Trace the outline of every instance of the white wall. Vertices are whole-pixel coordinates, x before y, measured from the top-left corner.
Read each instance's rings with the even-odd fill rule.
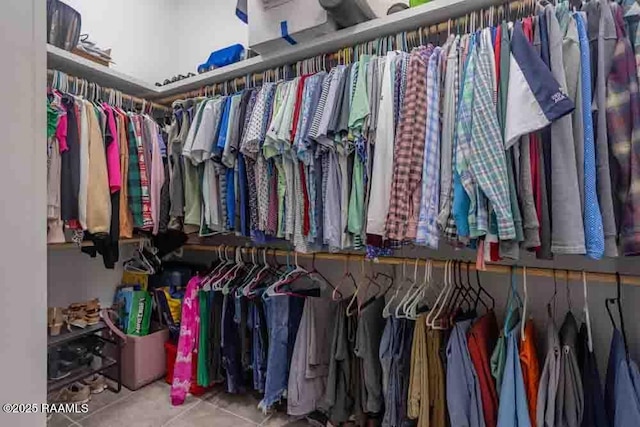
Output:
[[[167,77],[180,73],[185,75],[189,72],[197,73],[197,66],[207,60],[210,53],[216,50],[233,44],[240,43],[246,48],[248,44],[248,26],[235,16],[236,0],[183,0],[174,2],[174,6],[177,10],[173,22],[173,35],[180,45],[176,48],[177,58],[167,71]]]
[[[122,261],[131,257],[134,245],[120,245],[120,260],[117,264],[115,269],[109,270],[104,267],[101,255],[91,259],[87,254],[81,253],[79,249],[71,248],[49,250],[47,256],[47,267],[48,289],[47,302],[49,307],[65,307],[74,302],[80,302],[96,298],[100,300],[102,307],[108,307],[112,304],[115,287],[120,284],[122,273]]]
[[[40,403],[46,400],[46,225],[46,165],[45,140],[46,59],[45,52],[46,4],[44,0],[8,0],[3,2],[0,17],[0,56],[5,66],[0,67],[0,93],[7,102],[0,103],[0,126],[4,150],[0,166],[0,196],[3,206],[0,212],[2,235],[0,242],[0,337],[0,403]],[[0,426],[45,426],[45,417],[41,414],[6,414],[0,411]]]
[[[65,0],[65,2],[79,11],[82,17],[82,33],[88,33],[91,40],[101,48],[112,48],[112,58],[115,62],[112,67],[124,73],[148,82],[154,82],[162,76],[172,56],[166,42],[170,40],[167,34],[172,14],[168,13],[174,2],[170,0],[112,0],[106,1],[84,0]]]
[[[235,43],[247,44],[247,26],[235,16],[235,0],[111,0],[107,1],[91,0],[64,0],[82,14],[82,33],[88,33],[92,41],[102,48],[112,48],[112,58],[116,63],[113,67],[124,73],[151,83],[159,82],[178,74],[196,73],[198,65],[206,60],[211,51]]]

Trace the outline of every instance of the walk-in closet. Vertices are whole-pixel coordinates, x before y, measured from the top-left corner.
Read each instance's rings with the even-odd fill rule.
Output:
[[[2,272],[0,426],[521,427],[640,427],[640,265],[640,3],[636,0],[166,0],[9,0],[1,14],[1,120],[4,132]]]

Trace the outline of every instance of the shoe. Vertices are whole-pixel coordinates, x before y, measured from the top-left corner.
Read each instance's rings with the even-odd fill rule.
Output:
[[[60,334],[61,329],[64,324],[64,317],[62,308],[54,307],[49,307],[47,312],[48,316],[48,320],[49,336],[56,336]]]
[[[85,314],[84,319],[87,325],[94,325],[100,322],[100,304],[98,299],[93,299],[95,300],[88,301],[85,308]]]
[[[98,394],[104,391],[107,387],[105,379],[103,375],[95,374],[90,377],[84,379],[83,382],[85,385],[89,386],[91,394]]]
[[[91,354],[86,346],[80,342],[73,342],[60,348],[60,358],[62,366],[65,370],[69,370],[76,369],[83,366],[89,366],[93,359],[93,354]]]
[[[65,365],[61,362],[59,349],[53,349],[48,352],[47,357],[47,362],[48,380],[55,381],[66,377],[70,375],[70,369],[65,369]]]
[[[328,417],[326,415],[319,411],[314,411],[308,415],[307,414],[306,419],[310,426],[311,425],[315,427],[326,427],[328,421]]]
[[[77,382],[67,387],[62,389],[59,393],[56,399],[56,403],[75,403],[79,404],[86,403],[90,400],[91,395],[89,386]]]

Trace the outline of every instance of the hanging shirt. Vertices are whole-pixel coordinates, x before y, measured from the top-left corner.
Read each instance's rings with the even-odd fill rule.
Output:
[[[530,420],[532,426],[537,426],[537,397],[540,380],[540,370],[536,346],[537,346],[534,323],[532,319],[527,319],[525,325],[524,336],[520,344],[520,350],[519,355],[528,406]]]
[[[485,425],[479,387],[476,373],[470,358],[466,336],[472,320],[457,322],[451,333],[446,350],[447,361],[446,382],[447,405],[452,426],[484,427]]]
[[[640,224],[637,208],[640,204],[640,163],[636,157],[640,150],[640,91],[638,87],[638,79],[633,51],[625,32],[621,6],[614,3],[611,7],[616,27],[617,40],[612,61],[612,67],[607,79],[607,102],[606,106],[609,143],[611,150],[612,186],[615,190],[614,203],[614,213],[624,255],[628,256],[640,254],[640,233],[637,228]]]
[[[562,325],[559,332],[561,341],[560,370],[558,384],[558,390],[556,400],[556,420],[569,427],[578,427],[581,425],[584,408],[584,395],[580,371],[578,365],[576,349],[578,340],[578,325],[572,313],[568,312]]]
[[[455,36],[450,42],[448,50],[443,50],[441,64],[446,65],[444,81],[442,111],[443,109],[441,141],[440,172],[439,176],[440,184],[439,210],[437,222],[440,230],[445,238],[450,241],[457,240],[456,224],[452,215],[453,187],[453,177],[452,173],[455,169],[454,134],[456,123],[456,112],[458,104],[459,72],[459,48],[460,36]]]
[[[580,340],[579,349],[580,350],[578,359],[580,364],[580,370],[582,374],[582,381],[584,389],[584,403],[583,427],[608,427],[608,422],[605,409],[600,377],[598,369],[597,362],[594,352],[589,349],[587,325],[583,323],[580,329],[579,342]]]
[[[396,52],[387,52],[381,87],[380,103],[375,141],[375,149],[373,163],[373,171],[370,192],[370,197],[367,218],[367,233],[379,236],[385,236],[385,225],[387,214],[389,210],[389,199],[393,178],[393,148],[395,135],[393,118],[393,89],[394,83],[392,69],[392,64],[396,56]]]
[[[439,231],[437,225],[437,220],[440,204],[440,119],[440,64],[441,48],[436,46],[428,61],[426,91],[426,107],[427,111],[425,139],[421,182],[422,188],[419,206],[419,219],[416,237],[417,243],[426,244],[429,248],[437,249],[439,241]]]
[[[527,402],[527,398],[519,356],[518,358],[519,323],[507,335],[506,366],[500,394],[500,400],[497,427],[522,427],[531,426]]]
[[[637,392],[635,383],[639,378],[637,376],[638,368],[636,364],[628,355],[622,335],[619,329],[615,328],[613,332],[606,376],[605,391],[605,406],[610,426],[617,427],[630,427],[640,425],[640,397]]]
[[[583,142],[584,146],[584,163],[583,167],[584,173],[584,222],[586,255],[594,259],[600,259],[604,254],[604,235],[603,222],[598,201],[596,178],[596,156],[593,123],[593,116],[591,110],[592,93],[591,88],[592,75],[591,70],[591,61],[584,14],[576,14],[572,17],[576,21],[579,39],[581,60],[580,86],[582,91],[581,99],[582,103],[584,138]]]
[[[495,427],[497,423],[498,407],[498,395],[496,391],[495,383],[490,370],[490,361],[491,353],[496,344],[499,332],[496,317],[494,311],[489,311],[475,321],[469,330],[468,335],[468,348],[471,360],[478,376],[478,380],[485,424],[488,427]]]
[[[605,241],[605,257],[618,257],[616,222],[614,210],[610,169],[610,158],[608,137],[607,108],[607,77],[611,69],[617,39],[615,22],[608,1],[602,0],[596,0],[584,3],[583,9],[587,14],[587,30],[591,46],[591,63],[595,65],[592,71],[593,105],[592,110],[596,109],[595,119],[597,191],[602,217]]]
[[[415,237],[416,226],[419,213],[422,173],[422,159],[424,154],[427,108],[426,78],[428,53],[416,49],[411,54],[409,61],[405,101],[402,105],[402,113],[397,132],[393,155],[394,169],[392,180],[388,214],[385,228],[387,239],[402,241],[407,237]]]
[[[543,368],[540,379],[537,402],[537,408],[536,419],[538,427],[554,426],[561,420],[556,420],[556,399],[560,370],[560,342],[554,320],[549,312],[547,331],[547,351]]]

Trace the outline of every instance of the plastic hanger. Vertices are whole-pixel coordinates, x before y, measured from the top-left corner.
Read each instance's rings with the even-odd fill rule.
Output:
[[[582,271],[583,292],[584,298],[584,309],[586,329],[587,329],[588,345],[589,352],[593,353],[593,341],[588,302],[587,284],[587,280],[585,271]]]
[[[425,264],[423,281],[416,291],[409,305],[406,307],[404,309],[410,319],[416,320],[418,316],[418,304],[425,298],[430,286],[432,274],[432,261],[426,259]]]
[[[302,267],[298,263],[298,257],[297,252],[294,252],[295,262],[295,267],[296,268],[285,274],[284,278],[277,281],[266,289],[265,294],[270,297],[278,295],[293,295],[289,292],[282,292],[280,288],[284,285],[290,284],[294,281],[303,276],[308,274],[308,271]]]
[[[439,310],[435,317],[433,318],[432,323],[434,329],[444,330],[449,328],[449,308],[453,293],[456,287],[455,274],[456,261],[451,261],[449,266],[448,285],[447,291],[446,291]]]
[[[436,327],[436,322],[440,316],[446,305],[446,302],[451,292],[452,272],[453,260],[447,260],[445,266],[443,280],[444,285],[431,311],[430,311],[426,321],[428,326],[434,329],[445,329],[441,327]]]
[[[406,313],[402,313],[399,311],[404,309],[404,305],[409,298],[410,298],[413,293],[413,289],[417,282],[417,273],[418,259],[416,259],[414,266],[414,274],[413,279],[405,276],[405,283],[408,283],[409,285],[405,294],[396,307],[395,314],[394,312],[396,318],[407,318]],[[404,264],[403,266],[403,277],[404,275]],[[401,285],[404,286],[404,283]]]
[[[390,308],[393,302],[397,297],[401,286],[397,286],[395,292],[389,300],[383,309],[383,313],[382,314],[384,318],[387,318],[391,316],[391,313]],[[405,262],[403,265],[403,277],[404,275],[405,270],[404,266],[406,265],[406,260],[405,258]]]
[[[356,284],[355,280],[349,270],[349,255],[347,254],[345,258],[344,267],[344,273],[340,281],[337,285],[332,292],[332,300],[335,301],[341,300],[343,297],[342,293],[339,290],[346,281],[350,280],[355,289]]]
[[[356,282],[355,284],[355,290],[352,296],[346,309],[346,315],[349,317],[353,315],[356,311],[353,306],[355,303],[359,313],[358,302],[358,295],[360,287]],[[364,257],[361,260],[361,276],[365,277],[365,270]]]
[[[522,301],[517,290],[516,283],[516,277],[515,270],[514,266],[511,266],[511,274],[510,272],[511,279],[511,283],[509,295],[507,303],[507,313],[505,318],[504,327],[504,334],[507,335],[509,331],[508,328],[511,323],[511,320],[517,312],[518,308],[522,308]]]
[[[626,354],[628,355],[628,343],[624,323],[624,319],[622,310],[621,299],[621,281],[620,276],[618,272],[616,272],[616,298],[609,298],[605,299],[605,305],[610,319],[613,327],[616,328],[616,324],[611,311],[610,305],[617,305],[618,313],[620,321],[620,328],[623,338],[625,349]]]

